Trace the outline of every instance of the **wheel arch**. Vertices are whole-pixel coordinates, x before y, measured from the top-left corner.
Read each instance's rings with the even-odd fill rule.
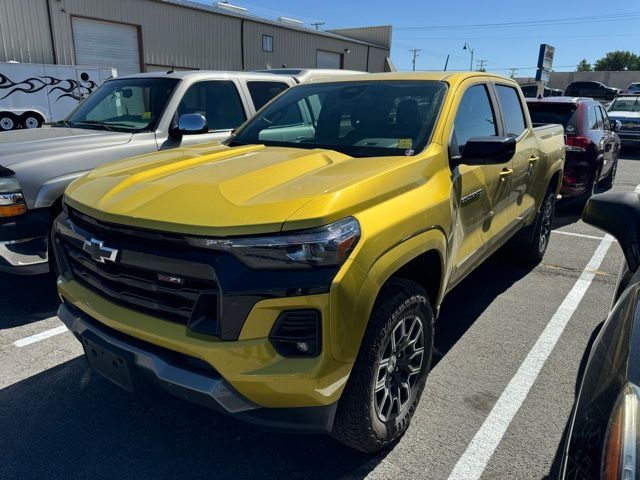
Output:
[[[333,283],[331,307],[331,348],[334,356],[338,361],[353,362],[356,358],[373,309],[385,284],[392,278],[402,278],[415,281],[426,290],[435,312],[444,296],[446,277],[446,258],[447,246],[445,232],[438,227],[432,227],[397,244],[379,256],[367,272],[356,265],[351,274],[360,276],[357,282],[344,281],[344,277]],[[360,284],[356,289],[355,283]]]

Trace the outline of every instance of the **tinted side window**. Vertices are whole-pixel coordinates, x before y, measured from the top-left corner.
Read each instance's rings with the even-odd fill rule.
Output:
[[[237,89],[232,81],[206,81],[193,84],[186,93],[178,106],[178,114],[199,113],[205,116],[210,131],[219,130],[228,130],[236,128],[246,120],[245,112]]]
[[[484,85],[476,85],[471,87],[464,93],[459,105],[454,122],[453,142],[457,144],[461,151],[468,140],[473,137],[493,136],[497,136],[495,116],[490,101],[486,86]]]
[[[604,126],[603,115],[602,117],[602,112],[601,108],[597,107],[594,108],[596,108],[597,124],[597,129],[599,130],[603,130]]]
[[[276,96],[280,93],[288,88],[287,83],[277,82],[253,81],[248,83],[248,88],[256,110],[258,110]]]
[[[600,112],[603,118],[603,128],[606,130],[610,130],[611,128],[610,122],[607,114],[605,110],[601,108],[600,107]]]
[[[598,108],[594,106],[590,106],[588,112],[588,120],[589,130],[597,130],[598,128],[598,117],[596,112],[596,108]]]
[[[506,135],[509,136],[518,137],[525,129],[524,113],[517,90],[515,88],[502,85],[496,85],[496,91],[501,107],[505,123]]]

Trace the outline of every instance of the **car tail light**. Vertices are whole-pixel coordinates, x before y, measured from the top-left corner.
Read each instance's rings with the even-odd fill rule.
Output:
[[[638,433],[640,433],[640,388],[628,382],[623,389],[616,402],[608,424],[602,458],[602,480],[636,479],[639,472],[637,463],[638,459]]]
[[[579,136],[573,135],[566,135],[566,150],[569,151],[583,152],[587,150],[587,149],[592,143],[590,139],[586,137]]]

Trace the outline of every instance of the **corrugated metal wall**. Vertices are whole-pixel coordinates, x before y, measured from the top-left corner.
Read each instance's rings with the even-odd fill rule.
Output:
[[[244,70],[283,66],[312,68],[316,66],[317,49],[344,54],[344,68],[365,71],[369,64],[369,71],[384,71],[384,57],[389,56],[389,51],[355,42],[278,26],[247,19],[211,13],[198,8],[190,8],[153,0],[48,0],[0,0],[0,60],[53,63],[56,57],[58,64],[76,64],[72,24],[73,16],[136,25],[139,29],[143,69],[151,69],[155,66],[227,70],[243,70],[243,60],[241,43],[244,42]],[[262,52],[262,35],[274,36],[272,53]],[[55,56],[52,50],[47,5],[49,5],[55,48]]]
[[[367,46],[351,42],[268,25],[246,20],[244,27],[245,55],[245,69],[278,68],[284,64],[288,67],[316,68],[316,53],[318,49],[337,53],[344,54],[344,69],[366,70]],[[273,53],[262,52],[262,35],[273,35]],[[345,53],[345,49],[349,49],[349,53]]]
[[[13,61],[24,63],[54,63],[54,59],[47,10],[47,0],[0,0],[0,62]]]
[[[363,27],[353,28],[337,29],[327,30],[330,32],[356,39],[384,47],[390,48],[391,44],[392,26],[380,26],[378,27]]]

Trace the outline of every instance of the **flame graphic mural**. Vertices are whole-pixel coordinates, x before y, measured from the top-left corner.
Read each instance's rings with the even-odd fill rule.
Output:
[[[72,98],[78,101],[82,100],[89,94],[93,92],[98,86],[94,81],[89,79],[89,75],[83,71],[80,76],[80,81],[73,79],[59,79],[51,76],[35,77],[17,82],[13,81],[5,75],[0,72],[0,100],[4,99],[17,92],[20,92],[29,94],[39,92],[48,87],[52,87],[47,94],[51,95],[57,92],[56,102],[63,98]],[[6,89],[9,92],[5,93]]]

